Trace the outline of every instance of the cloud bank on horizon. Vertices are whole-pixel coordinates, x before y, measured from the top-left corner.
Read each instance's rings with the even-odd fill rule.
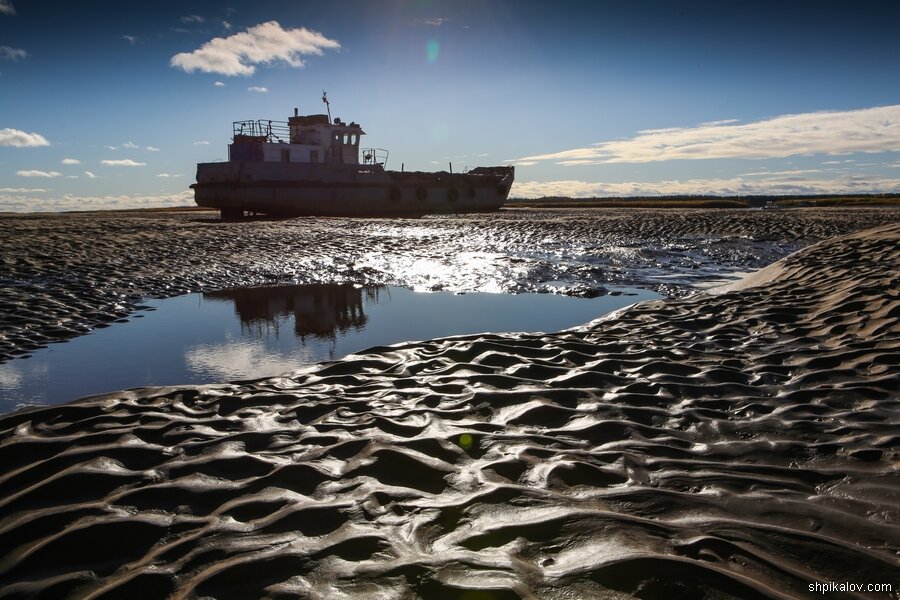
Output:
[[[608,197],[615,198],[649,196],[749,196],[794,195],[877,194],[887,191],[900,192],[900,179],[847,174],[834,178],[810,177],[799,174],[792,175],[779,175],[762,179],[743,177],[702,179],[666,180],[651,182],[594,182],[578,180],[532,181],[516,181],[509,197],[530,199],[546,197],[599,198]]]
[[[622,163],[644,163],[674,160],[696,160],[730,158],[750,159],[781,158],[796,155],[867,153],[900,151],[900,104],[849,111],[827,111],[786,115],[745,124],[734,124],[736,120],[720,121],[687,128],[671,128],[639,131],[634,138],[596,143],[586,147],[525,157],[507,162],[534,164],[543,161],[551,161],[564,166]]]
[[[186,206],[193,203],[193,194],[190,190],[164,194],[145,194],[141,193],[113,195],[82,195],[66,193],[47,196],[53,190],[45,189],[23,189],[0,196],[0,211],[17,212],[49,212],[107,210],[143,208],[162,208],[174,206]],[[35,206],[35,196],[25,195],[32,193],[46,196],[39,205]],[[97,178],[91,174],[88,178]],[[0,192],[6,191],[0,187]]]

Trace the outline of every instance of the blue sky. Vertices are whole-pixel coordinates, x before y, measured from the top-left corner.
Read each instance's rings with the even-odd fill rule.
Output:
[[[361,123],[368,134],[363,144],[390,150],[389,168],[431,170],[505,164],[518,166],[513,196],[594,195],[900,192],[900,2],[887,2],[525,2],[520,0],[279,2],[47,2],[39,0],[0,0],[0,211],[92,209],[188,204],[196,163],[225,159],[233,120],[259,118],[285,120],[296,106],[304,113],[322,113],[321,92],[327,89],[334,115]]]

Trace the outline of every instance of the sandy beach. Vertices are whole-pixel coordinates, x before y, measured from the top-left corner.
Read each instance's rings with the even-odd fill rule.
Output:
[[[410,221],[318,219],[219,223],[194,213],[0,217],[0,360],[130,315],[142,298],[245,285],[316,281],[396,284],[426,289],[597,294],[613,283],[652,286],[670,299],[641,303],[575,329],[551,334],[481,334],[382,347],[274,378],[199,387],[145,388],[0,415],[0,598],[382,598],[387,599],[790,598],[823,597],[810,586],[818,583],[893,584],[894,593],[834,592],[828,598],[895,598],[900,585],[900,455],[900,212],[889,209],[804,209],[779,211],[512,210],[485,216]],[[691,295],[691,286],[744,270],[755,272],[739,282]],[[591,258],[614,246],[619,265]]]

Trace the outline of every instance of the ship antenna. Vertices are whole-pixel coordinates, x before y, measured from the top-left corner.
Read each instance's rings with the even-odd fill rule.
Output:
[[[327,98],[327,93],[324,89],[323,92],[322,100],[326,105],[328,116],[328,120],[330,124],[332,120],[330,110],[330,104]]]

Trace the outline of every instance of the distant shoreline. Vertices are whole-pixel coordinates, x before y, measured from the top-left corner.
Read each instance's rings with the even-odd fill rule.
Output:
[[[855,194],[857,195],[763,196],[710,196],[604,197],[579,198],[555,196],[531,199],[515,198],[507,200],[505,207],[551,208],[586,208],[590,207],[605,208],[750,208],[773,207],[784,208],[838,206],[865,206],[869,207],[900,206],[900,194]]]
[[[62,215],[72,215],[98,213],[109,214],[115,214],[146,213],[150,214],[161,213],[172,213],[179,212],[218,213],[218,209],[206,207],[192,206],[174,206],[172,207],[152,207],[130,208],[92,209],[57,211],[44,211],[24,212],[0,211],[0,217]]]
[[[646,209],[723,208],[727,209],[829,207],[900,207],[900,194],[851,195],[771,196],[720,196],[600,197],[580,198],[556,196],[530,199],[513,197],[504,204],[504,208],[633,208]],[[0,217],[56,214],[117,213],[162,213],[179,212],[216,213],[218,209],[188,205],[183,206],[138,208],[94,209],[59,211],[46,211],[24,212],[0,211]]]

